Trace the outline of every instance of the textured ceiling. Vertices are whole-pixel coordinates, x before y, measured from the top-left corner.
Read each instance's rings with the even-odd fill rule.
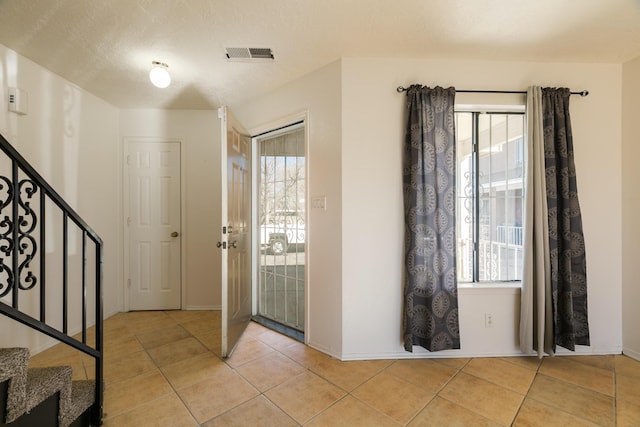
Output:
[[[277,87],[344,56],[361,57],[425,57],[569,62],[602,62],[619,63],[640,56],[640,0],[332,0],[0,0],[0,43],[121,108],[160,108],[205,109],[227,104],[232,106]],[[225,47],[271,47],[276,55],[273,62],[229,62],[225,56]],[[148,71],[153,60],[168,63],[173,80],[168,89],[156,89],[148,82]]]

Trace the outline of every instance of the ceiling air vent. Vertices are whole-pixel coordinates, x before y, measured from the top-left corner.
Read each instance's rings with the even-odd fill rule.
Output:
[[[227,59],[232,60],[240,60],[244,61],[259,60],[273,60],[274,56],[272,50],[269,48],[226,48],[226,55]]]

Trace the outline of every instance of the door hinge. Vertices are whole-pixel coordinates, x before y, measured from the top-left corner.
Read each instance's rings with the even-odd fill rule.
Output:
[[[127,286],[130,290],[131,286],[131,279],[127,279]]]
[[[129,216],[127,219],[127,226],[130,227],[131,223],[131,219]]]
[[[130,155],[127,155],[126,160],[127,165],[130,165]]]

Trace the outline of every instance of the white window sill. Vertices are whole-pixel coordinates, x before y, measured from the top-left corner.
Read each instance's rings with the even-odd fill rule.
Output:
[[[458,283],[458,290],[460,293],[485,294],[512,294],[519,293],[521,288],[521,281],[510,281],[508,282],[504,282]]]
[[[521,288],[521,281],[498,281],[496,282],[468,282],[458,283],[458,288],[475,288],[479,289],[496,288]]]

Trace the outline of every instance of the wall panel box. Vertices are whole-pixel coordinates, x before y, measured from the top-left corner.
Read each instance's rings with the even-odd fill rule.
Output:
[[[28,110],[28,96],[27,92],[21,89],[13,87],[8,87],[9,97],[9,111],[14,112],[20,115],[26,115]]]

